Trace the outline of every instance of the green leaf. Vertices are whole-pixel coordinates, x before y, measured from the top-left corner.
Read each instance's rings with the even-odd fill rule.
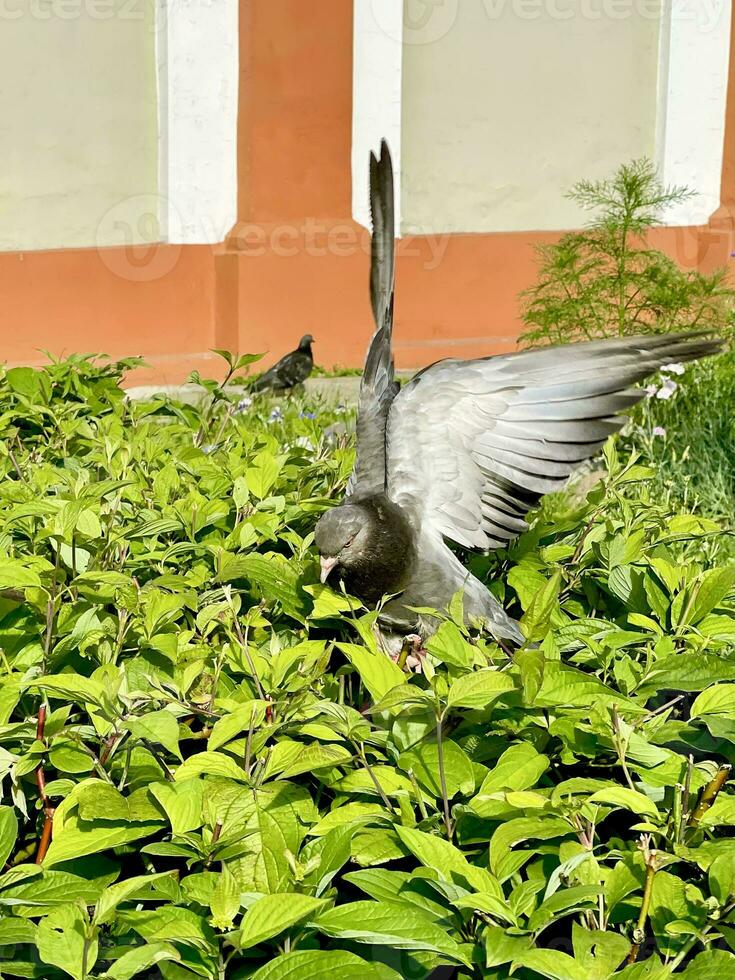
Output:
[[[160,813],[150,799],[146,787],[133,792],[130,796],[126,797],[113,786],[100,780],[91,780],[77,787],[76,795],[79,817],[84,821],[103,821],[141,823],[161,820]]]
[[[495,802],[498,795],[508,791],[519,792],[527,790],[534,786],[549,767],[549,759],[544,755],[539,754],[533,746],[527,743],[519,743],[506,750],[483,781],[477,794],[469,803],[473,811],[482,817],[493,817],[496,811]]]
[[[221,752],[206,751],[190,756],[176,771],[174,777],[177,782],[183,782],[202,775],[217,776],[231,779],[241,782],[248,782],[248,777],[244,770],[232,757]]]
[[[256,728],[263,724],[267,707],[266,702],[258,700],[249,700],[230,713],[219,719],[213,726],[208,742],[209,751],[215,751],[251,727]]]
[[[517,844],[527,840],[539,841],[552,839],[565,836],[573,832],[572,827],[562,818],[550,817],[522,817],[511,820],[501,825],[493,834],[490,844],[490,868],[500,881],[506,880],[515,870],[511,849]]]
[[[696,697],[690,709],[690,717],[695,718],[714,714],[715,715],[735,716],[735,684],[719,684],[708,688]]]
[[[181,958],[175,947],[168,943],[156,942],[132,949],[125,953],[115,961],[105,975],[110,980],[129,980],[161,962],[170,961],[178,962]]]
[[[492,669],[484,669],[467,674],[454,681],[450,687],[447,703],[451,708],[462,707],[477,709],[485,709],[504,694],[515,689],[514,679],[507,673]]]
[[[471,667],[475,656],[475,649],[464,637],[455,623],[448,621],[442,623],[436,633],[430,637],[426,644],[426,648],[431,655],[437,658],[440,662],[467,669]]]
[[[128,878],[111,886],[104,891],[98,900],[93,920],[96,925],[100,925],[113,921],[117,907],[122,903],[141,892],[147,891],[156,882],[166,879],[170,881],[175,881],[169,872],[165,872]]]
[[[732,854],[722,854],[713,861],[709,868],[708,876],[710,891],[722,907],[727,906],[735,897],[735,861]]]
[[[327,935],[335,938],[373,945],[384,945],[399,949],[422,950],[438,953],[454,961],[468,965],[470,961],[467,953],[438,926],[418,912],[407,917],[405,905],[397,903],[364,901],[346,904],[324,913],[312,921],[312,926]]]
[[[210,899],[210,907],[212,915],[212,924],[215,929],[226,930],[231,928],[240,908],[240,889],[227,864],[223,861],[217,882]]]
[[[351,953],[340,951],[303,950],[291,952],[277,957],[255,972],[250,980],[333,980],[337,978],[341,980],[401,980],[400,975],[382,963],[368,962]]]
[[[11,589],[17,589],[21,590],[27,588],[40,587],[41,580],[37,572],[30,568],[21,560],[6,558],[0,558],[0,590]]]
[[[559,605],[558,598],[562,580],[561,571],[555,571],[547,583],[538,589],[520,621],[520,628],[527,641],[541,640],[548,631],[553,614],[558,610]]]
[[[179,747],[179,725],[177,720],[171,712],[165,710],[161,710],[145,714],[135,719],[129,719],[125,725],[135,738],[163,746],[173,755],[181,759],[181,755]]]
[[[597,677],[557,661],[546,661],[541,688],[535,699],[535,707],[559,709],[565,706],[588,708],[596,700],[620,704],[626,701],[620,694],[603,684]]]
[[[735,586],[735,563],[721,568],[711,569],[705,572],[699,585],[689,619],[690,623],[695,624],[701,621],[720,604]]]
[[[36,924],[21,918],[14,917],[9,918],[0,919],[0,947],[5,946],[12,946],[20,944],[36,944],[37,940],[37,928]]]
[[[590,980],[590,973],[586,967],[578,963],[569,955],[561,951],[549,949],[530,949],[514,957],[514,966],[522,966],[552,980]]]
[[[487,869],[472,865],[461,851],[447,840],[415,829],[397,826],[396,831],[400,839],[421,864],[437,872],[445,881],[456,881],[457,877],[465,881],[478,891],[487,892],[502,901],[504,897],[498,881]]]
[[[625,787],[610,786],[595,792],[589,799],[588,803],[601,803],[610,804],[630,811],[637,814],[649,816],[656,821],[660,820],[660,814],[655,804],[641,793]]]
[[[10,807],[0,806],[0,869],[4,866],[12,852],[16,841],[18,829],[18,822],[14,810]]]
[[[80,906],[68,904],[54,910],[41,920],[38,930],[37,940],[39,956],[44,963],[57,967],[76,980],[86,980],[97,959],[98,953],[98,944],[95,931],[90,925],[84,912]]]
[[[379,701],[393,688],[404,683],[406,678],[402,670],[388,657],[381,653],[372,652],[362,647],[347,643],[336,643],[337,648],[342,652],[359,674],[362,682],[375,702]]]
[[[303,596],[299,588],[299,575],[293,564],[279,554],[261,554],[235,555],[224,553],[217,581],[223,583],[244,579],[253,584],[267,602],[279,602],[285,613],[300,622],[305,622],[306,607]]]
[[[520,671],[524,703],[532,706],[542,685],[545,665],[545,657],[543,651],[539,649],[519,650],[515,655],[514,660]]]
[[[435,741],[429,742],[424,741],[401,755],[398,761],[399,768],[405,772],[413,771],[419,784],[436,798],[442,798],[442,791],[439,761],[439,747]],[[451,799],[459,793],[463,795],[471,795],[475,787],[475,779],[473,765],[464,751],[456,742],[445,738],[442,743],[443,760],[448,798]]]
[[[63,673],[54,677],[45,677],[41,680],[33,682],[31,686],[44,692],[51,697],[75,702],[81,705],[92,704],[99,708],[105,708],[105,690],[103,685],[97,680],[74,674]]]
[[[287,779],[305,773],[327,768],[331,768],[351,762],[353,755],[348,749],[337,745],[329,745],[313,744],[304,747],[290,764],[279,775],[279,779]]]
[[[72,815],[54,831],[54,836],[44,861],[44,867],[48,867],[92,854],[104,851],[154,835],[161,829],[161,821],[134,823],[103,823],[97,824],[81,820]]]
[[[150,785],[150,792],[160,804],[169,820],[173,836],[179,836],[198,829],[202,826],[203,822],[202,806],[204,793],[204,783],[200,780],[189,780],[183,783],[157,783]]]
[[[248,909],[243,919],[237,943],[241,949],[247,949],[272,939],[304,920],[317,914],[326,905],[324,901],[302,894],[290,892],[283,892],[264,896]]]
[[[580,885],[555,891],[550,897],[544,899],[542,903],[531,915],[528,920],[527,926],[530,931],[537,932],[553,922],[557,922],[565,915],[570,915],[587,908],[596,907],[601,889],[596,885]]]
[[[280,469],[279,461],[270,453],[263,451],[256,457],[253,465],[246,470],[245,477],[249,491],[261,501],[269,495],[271,490],[278,480]]]
[[[675,654],[656,661],[639,692],[646,695],[665,689],[688,692],[701,691],[715,683],[735,679],[735,663],[726,661],[722,656],[710,653],[689,651],[685,653]]]
[[[709,949],[697,955],[684,972],[682,980],[724,980],[732,975],[735,968],[735,955],[723,950]]]
[[[735,826],[735,795],[728,795],[721,793],[718,797],[712,808],[705,813],[700,822],[701,826],[706,827]]]

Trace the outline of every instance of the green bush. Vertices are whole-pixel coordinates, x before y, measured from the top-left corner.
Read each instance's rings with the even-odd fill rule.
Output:
[[[522,295],[526,328],[520,340],[528,346],[578,341],[611,336],[666,332],[698,328],[727,333],[731,326],[732,294],[724,271],[710,275],[684,270],[662,252],[649,246],[645,235],[660,222],[667,208],[691,195],[683,188],[662,186],[652,162],[644,159],[622,166],[611,179],[599,182],[582,181],[575,186],[568,196],[595,216],[585,231],[566,234],[557,243],[539,247],[539,281]]]
[[[681,377],[670,374],[668,384],[660,380],[650,387],[651,395],[633,412],[633,423],[626,435],[626,443],[644,453],[656,467],[655,486],[677,506],[694,509],[721,521],[731,528],[735,525],[735,385],[735,355],[731,352],[688,366]]]
[[[299,398],[228,405],[215,385],[201,408],[161,400],[130,405],[118,395],[115,366],[100,370],[82,359],[38,372],[17,368],[0,379],[3,436],[0,468],[0,764],[5,798],[0,813],[0,973],[7,977],[210,980],[392,980],[427,977],[441,964],[456,968],[458,977],[585,980],[727,977],[735,965],[735,794],[725,781],[735,753],[735,566],[724,561],[717,524],[673,509],[650,487],[656,471],[607,447],[608,476],[581,502],[560,496],[547,500],[528,534],[508,553],[471,561],[523,622],[529,645],[512,657],[487,639],[466,634],[457,595],[417,674],[378,654],[370,615],[354,600],[320,585],[311,542],[315,518],[341,494],[354,452],[329,425],[345,417]]]

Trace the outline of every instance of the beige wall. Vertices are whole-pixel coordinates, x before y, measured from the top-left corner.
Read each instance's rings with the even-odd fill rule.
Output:
[[[0,250],[19,250],[102,245],[157,240],[157,112],[153,0],[2,0],[0,7]]]
[[[402,212],[404,232],[545,230],[578,226],[583,217],[563,193],[579,179],[608,176],[620,163],[639,156],[655,156],[656,135],[659,22],[655,0],[629,5],[626,15],[616,19],[602,11],[623,8],[596,0],[556,0],[555,4],[537,0],[449,0],[437,11],[455,11],[432,39],[430,26],[421,31],[407,31],[403,39]],[[552,17],[553,10],[574,11],[570,19]],[[584,10],[603,13],[600,17],[583,16]],[[406,0],[408,15],[415,0]]]

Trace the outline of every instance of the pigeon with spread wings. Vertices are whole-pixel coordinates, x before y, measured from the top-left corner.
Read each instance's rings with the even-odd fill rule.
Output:
[[[391,595],[380,611],[380,625],[388,634],[428,636],[436,629],[437,619],[416,614],[411,607],[445,609],[456,592],[464,589],[464,611],[467,622],[482,622],[497,639],[522,644],[520,628],[482,582],[468,572],[446,542],[481,550],[505,547],[528,527],[524,518],[544,494],[560,489],[574,470],[600,450],[609,435],[619,430],[627,419],[619,413],[639,401],[644,391],[633,386],[667,363],[687,361],[717,352],[721,344],[697,333],[622,337],[471,360],[442,360],[421,371],[401,389],[395,381],[392,350],[394,272],[394,213],[392,164],[385,141],[379,159],[371,154],[370,183],[373,229],[370,286],[376,330],[369,349],[360,391],[357,427],[357,459],[344,502],[321,517],[314,536],[321,556],[322,581],[339,576],[348,592],[373,605]]]

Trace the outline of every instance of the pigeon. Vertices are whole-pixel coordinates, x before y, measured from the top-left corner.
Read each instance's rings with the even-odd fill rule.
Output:
[[[340,578],[347,592],[378,609],[383,650],[395,654],[407,637],[425,642],[441,621],[424,610],[446,610],[454,595],[462,590],[465,622],[483,626],[500,644],[523,645],[521,629],[481,581],[468,572],[447,542],[482,551],[504,548],[529,527],[525,518],[545,494],[562,488],[574,470],[599,452],[610,435],[621,429],[627,419],[620,412],[641,400],[646,389],[632,387],[668,363],[688,361],[717,352],[722,344],[699,333],[621,337],[468,360],[445,359],[424,368],[402,387],[395,381],[392,342],[394,299],[394,210],[392,165],[388,145],[383,141],[379,158],[370,154],[372,233],[370,292],[376,328],[368,352],[358,400],[357,456],[343,502],[319,518],[314,539],[321,558],[321,581]]]
[[[309,334],[302,337],[297,348],[286,355],[251,384],[249,389],[253,392],[274,391],[285,391],[303,383],[310,375],[314,364],[311,346],[314,342],[313,336]]]

